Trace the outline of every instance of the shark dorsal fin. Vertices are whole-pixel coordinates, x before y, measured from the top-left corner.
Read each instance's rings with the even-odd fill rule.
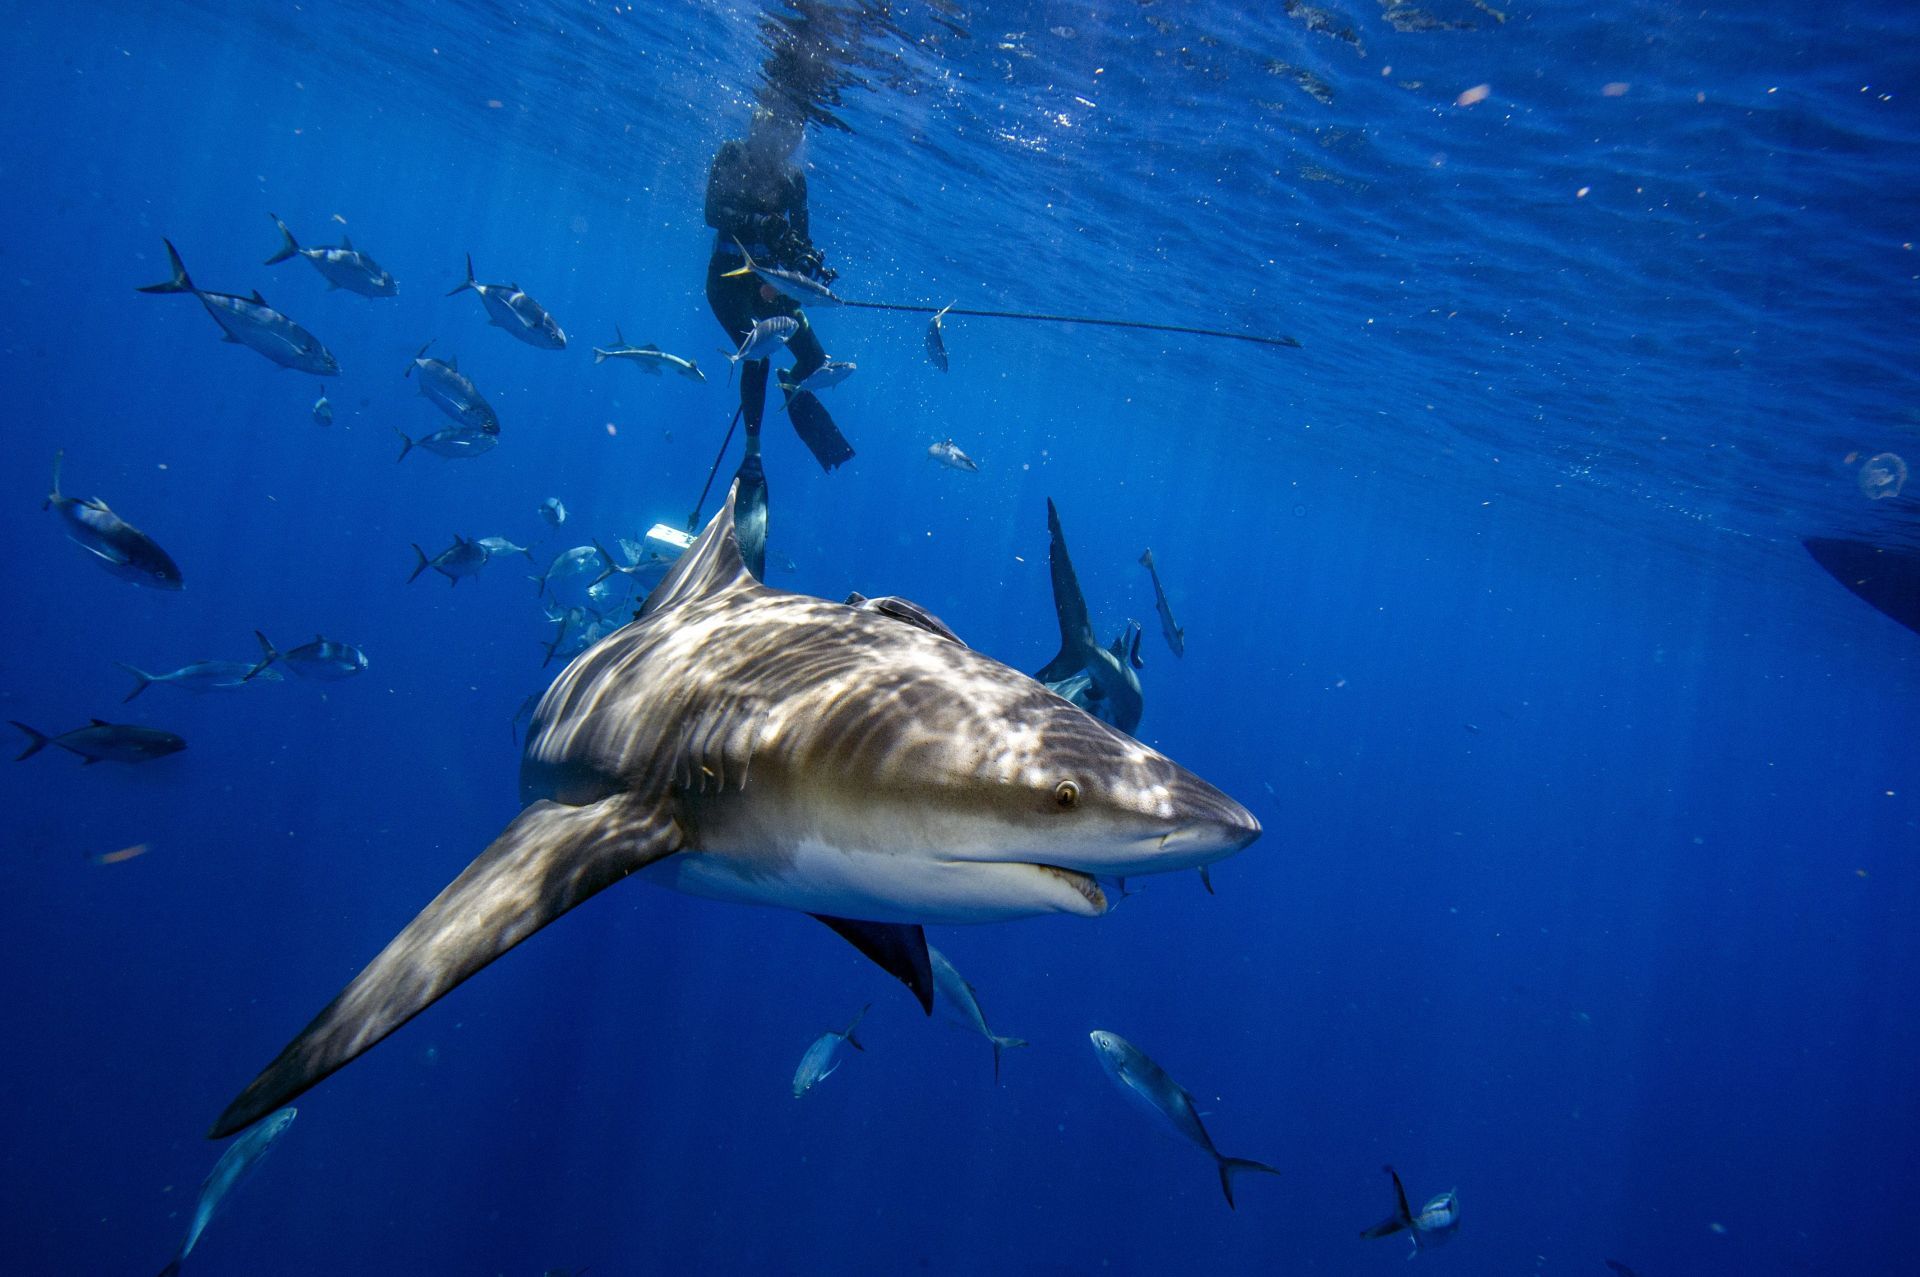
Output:
[[[1042,683],[1058,682],[1087,667],[1087,653],[1097,647],[1092,635],[1087,607],[1068,553],[1064,534],[1053,501],[1048,499],[1048,522],[1050,535],[1049,564],[1054,601],[1061,637],[1061,646],[1057,656],[1034,677]]]
[[[744,562],[735,528],[735,509],[738,481],[729,490],[726,499],[695,543],[681,555],[658,586],[650,593],[636,616],[642,618],[703,598],[715,596],[754,581]]]

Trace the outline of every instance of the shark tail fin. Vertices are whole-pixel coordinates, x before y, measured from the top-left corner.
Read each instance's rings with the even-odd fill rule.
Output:
[[[397,428],[394,428],[397,435],[401,438],[403,446],[401,451],[396,459],[396,463],[403,461],[405,457],[414,447],[415,441]]]
[[[995,1084],[1000,1085],[1001,1062],[1004,1050],[1030,1046],[1028,1041],[1008,1036],[988,1035],[993,1051],[994,1075]]]
[[[168,280],[138,288],[141,293],[161,294],[197,291],[194,287],[180,257],[171,241],[163,238],[163,243],[166,248],[172,273]]]
[[[867,1012],[871,1007],[871,1002],[862,1008],[855,1016],[845,1031],[841,1035],[848,1044],[858,1050],[864,1052],[866,1048],[856,1037],[856,1031]]]
[[[269,667],[280,655],[262,632],[255,630],[255,636],[262,650],[262,659],[243,677],[243,682],[252,680]]]
[[[60,480],[64,459],[64,448],[56,452],[50,491],[46,499],[43,503],[43,512],[61,499]]]
[[[1034,677],[1041,682],[1058,682],[1085,668],[1087,651],[1093,644],[1087,607],[1071,562],[1055,505],[1049,497],[1047,507],[1050,539],[1049,564],[1055,608],[1061,636],[1060,652]]]
[[[476,280],[474,276],[470,252],[466,256],[466,279],[445,295],[452,296],[475,288]]]
[[[267,259],[264,264],[276,264],[291,258],[300,252],[300,247],[287,225],[274,214],[269,214],[279,230],[283,241],[280,249]]]
[[[431,561],[416,542],[412,547],[416,553],[417,563],[407,580],[410,585],[421,573],[427,570]],[[457,584],[457,577],[454,582]]]
[[[212,1126],[210,1138],[223,1138],[249,1126],[361,1055],[472,975],[575,906],[640,869],[684,848],[684,841],[670,804],[625,790],[581,807],[539,800],[523,810],[481,854],[407,925],[234,1100]]]
[[[1255,1172],[1276,1175],[1282,1173],[1274,1167],[1254,1160],[1221,1156],[1218,1160],[1219,1177],[1223,1191],[1230,1209],[1235,1208],[1232,1184],[1232,1176],[1245,1172]]]
[[[22,761],[41,751],[51,741],[48,736],[16,720],[9,720],[12,726],[26,734],[29,739],[27,747],[16,757],[16,761]]]
[[[123,699],[123,703],[129,702],[137,697],[143,692],[156,680],[153,676],[127,663],[118,663],[121,668],[133,676],[136,680],[134,687]]]

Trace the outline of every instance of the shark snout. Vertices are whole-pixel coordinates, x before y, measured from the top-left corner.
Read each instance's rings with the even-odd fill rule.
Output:
[[[1189,773],[1179,778],[1173,789],[1174,824],[1161,838],[1158,854],[1178,861],[1182,867],[1209,863],[1240,851],[1260,836],[1262,826],[1250,810],[1212,785]]]

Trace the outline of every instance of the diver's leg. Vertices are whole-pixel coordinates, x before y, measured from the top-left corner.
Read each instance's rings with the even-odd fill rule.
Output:
[[[801,324],[787,345],[795,353],[797,361],[789,374],[790,382],[783,384],[788,414],[797,434],[813,454],[823,469],[830,471],[853,457],[854,451],[817,397],[810,391],[788,389],[788,385],[797,385],[826,362],[826,355],[804,314],[796,308],[795,313]]]
[[[827,355],[813,328],[804,313],[796,310],[795,314],[801,325],[788,343],[788,349],[794,353],[796,361],[786,377],[787,384],[798,385],[827,362]]]

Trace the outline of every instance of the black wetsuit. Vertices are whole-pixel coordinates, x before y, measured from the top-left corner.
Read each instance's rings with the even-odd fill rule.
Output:
[[[798,320],[799,327],[787,344],[796,358],[788,382],[797,385],[826,362],[826,354],[798,302],[781,293],[767,300],[761,280],[750,273],[726,277],[745,264],[735,243],[736,237],[758,263],[804,272],[818,272],[821,259],[809,236],[806,180],[802,171],[784,166],[772,174],[755,169],[742,142],[729,140],[720,147],[711,166],[705,201],[705,220],[717,233],[707,272],[706,291],[712,310],[738,349],[756,320],[784,314]],[[788,396],[788,411],[800,435],[827,470],[851,457],[852,452],[812,393],[800,392]],[[750,438],[759,434],[764,412],[769,360],[748,361],[740,368],[742,409]]]

